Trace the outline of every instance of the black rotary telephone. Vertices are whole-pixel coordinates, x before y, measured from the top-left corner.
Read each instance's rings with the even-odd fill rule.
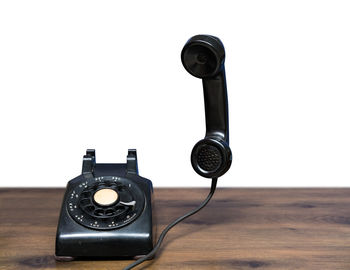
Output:
[[[155,238],[154,223],[152,217],[152,199],[153,191],[152,182],[138,175],[137,154],[135,149],[129,149],[126,163],[120,164],[110,164],[96,163],[95,150],[88,149],[83,158],[82,174],[68,182],[63,201],[57,229],[55,257],[59,260],[69,260],[83,258],[139,258],[124,269],[130,269],[148,259],[152,259],[159,248],[167,232],[178,223],[202,209],[210,200],[215,190],[218,177],[222,176],[230,168],[232,157],[229,145],[228,110],[227,92],[224,66],[225,52],[222,42],[216,37],[208,35],[196,35],[187,41],[181,53],[181,60],[186,70],[195,77],[202,79],[204,92],[206,123],[206,133],[205,138],[199,141],[194,147],[191,154],[191,162],[194,169],[201,176],[212,179],[211,189],[207,198],[195,209],[168,225],[160,235],[157,242]]]

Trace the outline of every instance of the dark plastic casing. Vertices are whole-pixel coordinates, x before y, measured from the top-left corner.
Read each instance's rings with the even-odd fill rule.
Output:
[[[63,260],[84,257],[132,257],[144,255],[148,253],[153,249],[154,237],[152,214],[152,203],[153,189],[151,181],[138,175],[136,150],[129,150],[128,159],[127,164],[95,164],[95,150],[88,150],[84,157],[82,174],[68,182],[67,188],[64,196],[57,229],[55,255],[58,260]],[[93,177],[103,177],[105,176],[122,177],[134,184],[143,192],[145,198],[143,211],[135,220],[119,228],[107,230],[98,230],[92,229],[77,223],[71,216],[67,207],[67,201],[74,187]]]
[[[228,101],[224,62],[225,60],[225,51],[223,43],[217,37],[209,35],[196,35],[189,39],[186,43],[181,53],[181,60],[185,69],[192,75],[198,78],[202,79],[205,109],[206,131],[205,138],[199,141],[194,147],[191,154],[191,162],[194,169],[199,175],[208,178],[216,178],[221,176],[229,170],[232,162],[232,154],[229,145]]]

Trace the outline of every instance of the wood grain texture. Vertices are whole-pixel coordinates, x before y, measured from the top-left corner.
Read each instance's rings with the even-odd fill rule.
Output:
[[[240,270],[245,269],[273,270],[282,269],[350,269],[350,189],[228,189],[218,189],[209,205],[196,215],[190,218],[171,230],[155,260],[147,262],[136,269],[209,269],[213,270],[226,269]],[[53,258],[56,228],[64,189],[6,189],[0,189],[0,269],[97,269],[101,270],[120,269],[131,261],[89,261],[57,262]],[[166,189],[155,189],[155,202],[158,232],[174,219],[195,207],[207,196],[208,189]]]

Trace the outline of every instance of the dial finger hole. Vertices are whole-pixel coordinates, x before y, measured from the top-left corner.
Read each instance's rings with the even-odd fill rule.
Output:
[[[125,206],[119,205],[115,207],[115,210],[118,212],[123,211],[125,208]]]
[[[111,209],[107,209],[105,212],[106,217],[107,216],[111,216],[115,214],[115,211],[114,210],[110,208]]]
[[[90,198],[91,197],[91,193],[89,192],[83,192],[81,195],[82,198]]]
[[[124,186],[119,186],[117,187],[118,191],[122,192],[126,190]]]
[[[95,207],[92,205],[88,205],[85,209],[87,210],[85,211],[92,212],[95,210]]]
[[[94,215],[97,216],[103,216],[104,214],[104,210],[102,209],[98,209],[94,211]]]
[[[132,201],[133,199],[133,197],[128,193],[122,193],[120,196],[120,201],[127,202]]]
[[[80,203],[82,206],[86,206],[86,205],[90,204],[90,199],[84,198],[86,199],[82,199],[80,202]]]

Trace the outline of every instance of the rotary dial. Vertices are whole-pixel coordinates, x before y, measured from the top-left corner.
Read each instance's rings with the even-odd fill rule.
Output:
[[[110,176],[103,176],[101,177],[91,178],[77,184],[69,193],[67,203],[67,209],[71,217],[77,222],[87,227],[99,230],[105,230],[118,228],[124,226],[137,218],[144,208],[145,199],[144,195],[137,185],[132,181],[125,178]]]

